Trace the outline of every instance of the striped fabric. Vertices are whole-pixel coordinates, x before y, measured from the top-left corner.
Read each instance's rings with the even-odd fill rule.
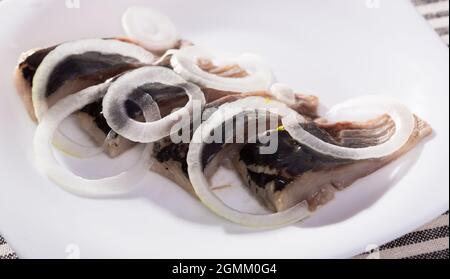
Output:
[[[429,224],[392,242],[376,248],[364,254],[354,257],[357,259],[449,259],[449,214],[448,212]],[[442,38],[447,45],[449,44],[449,0],[411,0],[421,14],[427,19],[430,24]],[[6,242],[0,234],[0,259],[16,259],[17,255],[13,251],[6,243]]]
[[[0,259],[16,259],[17,257],[13,250],[6,244],[6,242],[2,236],[0,234]]]
[[[427,19],[430,24],[442,38],[447,45],[449,44],[449,0],[411,0],[416,5],[419,12]]]
[[[405,235],[394,241],[376,248],[371,247],[371,251],[370,251],[354,258],[358,259],[449,259],[449,214],[448,212],[414,232]]]

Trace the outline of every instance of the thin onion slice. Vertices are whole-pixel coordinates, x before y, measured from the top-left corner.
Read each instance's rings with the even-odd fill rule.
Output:
[[[240,92],[245,93],[266,90],[268,90],[274,79],[270,67],[264,62],[262,58],[254,54],[248,53],[243,54],[236,58],[226,59],[220,63],[226,65],[237,64],[249,74],[244,77],[235,78],[231,77],[224,77],[204,71],[198,65],[199,59],[205,59],[214,60],[213,55],[204,49],[194,46],[189,46],[181,49],[172,54],[171,64],[175,72],[179,74],[187,80],[197,84],[204,88],[216,89],[221,91]]]
[[[103,146],[87,146],[81,143],[77,142],[67,135],[62,131],[60,126],[59,129],[55,132],[53,140],[53,146],[60,151],[69,156],[80,159],[84,159],[91,158],[100,154],[105,151],[105,146],[107,145],[109,140],[111,140],[112,136],[108,135],[104,142]],[[112,83],[108,81],[103,85],[102,90],[106,91],[107,87]]]
[[[278,100],[289,105],[295,105],[296,103],[296,95],[293,89],[284,84],[280,83],[276,83],[271,86],[269,93],[270,94]]]
[[[170,60],[173,54],[180,50],[178,49],[169,49],[160,57],[153,63],[153,65],[158,66],[169,66],[170,64]]]
[[[95,146],[86,146],[80,143],[76,142],[59,130],[55,134],[53,140],[53,146],[65,154],[75,158],[84,159],[93,157],[103,152],[103,147]]]
[[[284,127],[294,139],[319,153],[337,158],[356,160],[373,159],[387,156],[395,152],[405,145],[413,132],[415,127],[415,120],[413,115],[407,107],[397,101],[387,97],[375,96],[366,96],[349,100],[333,107],[331,111],[336,111],[352,109],[363,109],[367,111],[376,111],[377,113],[390,115],[395,124],[395,132],[388,141],[378,145],[362,148],[350,148],[334,145],[323,141],[304,130],[300,124],[305,120],[297,115],[292,114],[287,117],[283,118],[282,122]]]
[[[109,89],[103,100],[103,112],[109,126],[117,133],[126,138],[135,142],[145,143],[154,142],[170,135],[174,126],[191,115],[196,101],[202,106],[206,103],[203,93],[198,86],[188,82],[169,69],[157,66],[150,67],[144,67],[130,72],[123,75],[114,82]],[[129,117],[125,106],[125,102],[130,99],[132,94],[137,87],[150,83],[160,83],[166,85],[182,88],[185,92],[189,99],[184,107],[159,120],[152,122],[139,122]],[[157,103],[153,104],[157,107]]]
[[[132,58],[143,64],[150,64],[154,62],[154,57],[151,53],[136,45],[111,39],[85,39],[87,40],[82,40],[64,43],[58,46],[46,56],[36,71],[33,79],[32,98],[34,108],[37,119],[40,120],[48,109],[48,105],[46,101],[47,97],[47,86],[54,68],[68,57],[89,52],[96,52],[104,54],[115,54]]]
[[[45,173],[52,180],[65,190],[74,194],[85,197],[94,198],[110,197],[120,195],[132,191],[148,170],[153,161],[149,155],[152,148],[152,144],[147,145],[143,154],[138,163],[129,170],[115,176],[94,180],[88,180],[74,174],[59,164],[54,156],[51,143],[54,135],[60,123],[68,116],[86,105],[95,101],[102,97],[108,84],[103,84],[90,87],[76,94],[66,97],[51,108],[41,121],[36,131],[34,139],[34,148],[37,167]]]
[[[127,36],[147,49],[151,51],[159,52],[176,47],[179,41],[179,37],[175,26],[167,16],[155,10],[148,7],[139,6],[135,6],[127,9],[123,15],[122,20],[122,25]]]
[[[102,146],[87,146],[83,144],[75,142],[71,137],[65,134],[59,129],[55,134],[53,141],[53,146],[59,150],[67,155],[77,158],[81,159],[85,159],[93,157],[100,154],[105,150],[115,141],[118,134],[114,131],[110,131],[106,137]],[[144,118],[147,119],[160,119],[161,115],[158,106],[154,102],[150,95],[145,95],[138,98],[133,96],[130,100],[136,104],[142,109]],[[104,90],[106,91],[108,85],[105,85]]]
[[[238,114],[259,112],[277,114],[282,117],[295,112],[284,104],[259,97],[249,97],[222,106],[205,122],[195,131],[189,150],[187,157],[188,171],[191,183],[197,195],[202,202],[215,213],[235,223],[251,227],[262,228],[273,228],[295,223],[304,219],[310,215],[306,201],[302,202],[295,206],[285,211],[277,213],[263,215],[259,215],[242,212],[227,205],[219,198],[214,193],[208,180],[203,171],[202,160],[202,155],[205,144],[208,140],[214,130],[225,122],[230,120]]]

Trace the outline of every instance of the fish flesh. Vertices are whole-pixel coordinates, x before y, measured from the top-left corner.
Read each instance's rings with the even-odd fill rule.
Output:
[[[422,139],[431,134],[432,130],[426,122],[415,116],[415,128],[407,143],[400,149],[394,153],[383,158],[363,160],[351,160],[332,157],[318,153],[304,146],[295,140],[285,131],[278,131],[278,150],[273,154],[261,154],[259,148],[264,144],[260,143],[247,143],[239,151],[239,155],[233,158],[234,165],[245,184],[267,208],[277,212],[286,210],[303,201],[307,201],[311,211],[331,200],[336,192],[344,189],[352,184],[357,180],[374,172],[398,158],[416,146]],[[326,123],[309,122],[302,125],[305,130],[324,141],[340,146],[356,148],[361,148],[380,144],[388,140],[395,133],[395,126],[389,116],[384,115],[373,120],[365,122],[342,122],[330,124]]]
[[[152,156],[156,159],[152,166],[151,170],[171,180],[195,197],[196,196],[191,184],[188,173],[187,156],[189,149],[189,143],[174,143],[169,136],[155,143]],[[228,155],[234,153],[238,144],[227,146],[221,143],[213,143],[205,146],[205,153],[204,157],[205,173],[208,176],[212,175],[219,166],[221,162],[227,159]],[[273,97],[265,92],[254,92],[256,93],[238,94],[229,94],[208,103],[205,107],[203,113],[203,118],[207,118],[214,110],[224,104],[233,102],[240,99],[252,96],[266,97],[269,101]],[[305,118],[312,120],[317,118],[318,100],[316,96],[300,95],[293,107],[296,111],[305,116]],[[191,124],[191,137],[193,132]]]
[[[36,118],[32,101],[32,91],[33,79],[37,69],[49,52],[53,50],[56,46],[51,47],[39,49],[33,49],[26,52],[22,54],[17,67],[14,73],[14,82],[18,93],[22,100],[31,119],[36,122],[37,120]]]
[[[137,59],[116,54],[105,54],[97,52],[86,52],[79,54],[74,54],[67,57],[62,61],[52,70],[47,87],[47,96],[50,104],[54,104],[63,97],[89,87],[103,82],[125,71],[139,67],[141,63]],[[59,45],[40,49],[33,49],[22,54],[14,74],[14,80],[18,93],[23,101],[31,118],[36,121],[35,113],[32,101],[32,95],[33,79],[38,68],[49,53],[56,49]]]
[[[51,70],[46,87],[46,103],[51,106],[61,99],[69,95],[91,86],[105,82],[109,78],[115,77],[122,73],[142,66],[144,61],[151,62],[152,54],[146,55],[143,49],[139,54],[128,56],[117,53],[93,51],[89,51],[89,44],[96,45],[96,42],[115,41],[123,42],[122,46],[135,45],[133,42],[123,38],[107,39],[74,41],[73,43],[81,42],[86,44],[88,51],[68,55],[64,58]],[[30,50],[22,54],[14,74],[14,79],[17,91],[23,102],[30,117],[33,121],[37,122],[32,94],[34,78],[38,69],[42,64],[45,58],[56,49],[63,44],[46,48]],[[86,131],[99,146],[103,146],[106,153],[112,157],[116,157],[134,145],[132,142],[116,134],[110,136],[108,142],[104,142],[109,132],[105,135],[104,133],[107,129],[106,121],[101,117],[101,102],[96,102],[87,106],[77,113],[82,129]],[[136,51],[135,47],[130,47],[130,54]],[[71,42],[65,44],[71,44]]]
[[[415,128],[408,141],[402,148],[390,155],[382,158],[363,160],[354,160],[335,158],[318,153],[304,146],[295,140],[284,130],[276,131],[278,138],[278,148],[274,154],[261,154],[260,149],[265,143],[226,144],[214,143],[205,145],[203,157],[203,163],[206,177],[211,176],[224,161],[230,160],[235,171],[239,173],[242,181],[265,207],[275,212],[283,211],[303,201],[307,201],[311,212],[333,199],[335,192],[345,189],[357,180],[374,172],[402,156],[416,146],[423,139],[432,133],[432,127],[415,115]],[[349,122],[327,123],[322,119],[303,123],[302,127],[311,134],[326,142],[345,147],[360,148],[382,144],[388,140],[395,132],[395,124],[388,115],[383,115],[372,120],[364,122]],[[170,179],[194,196],[196,196],[189,179],[186,159],[189,148],[189,143],[174,144],[167,138],[155,143],[153,154],[156,160],[152,167],[152,170]],[[229,96],[207,106],[211,107],[235,100],[235,96]]]

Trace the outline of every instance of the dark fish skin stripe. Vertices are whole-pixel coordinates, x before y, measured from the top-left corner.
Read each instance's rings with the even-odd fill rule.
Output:
[[[103,99],[101,99],[97,101],[87,105],[83,108],[80,111],[89,115],[92,117],[95,124],[105,135],[109,135],[108,134],[111,130],[104,116],[103,115],[103,108],[102,103]]]
[[[419,6],[429,4],[440,2],[444,2],[447,0],[413,0],[413,4],[416,4],[414,5]]]
[[[265,188],[268,183],[273,182],[275,183],[275,192],[278,191],[282,191],[292,180],[279,175],[270,175],[263,173],[257,173],[247,169],[248,174],[252,182],[254,182],[258,187]]]
[[[19,66],[21,69],[23,77],[28,83],[30,87],[34,84],[32,82],[37,69],[42,62],[45,57],[53,50],[57,47],[55,46],[52,47],[47,48],[39,50],[38,50],[26,58]]]
[[[98,52],[86,52],[84,53],[71,55],[67,57],[57,65],[53,69],[49,77],[46,90],[46,97],[51,95],[67,81],[82,78],[97,81],[99,83],[120,73],[135,68],[140,62],[134,58],[123,56],[116,54],[106,54]]]
[[[160,150],[158,152],[155,157],[158,161],[159,162],[163,163],[168,161],[171,160],[178,162],[181,164],[181,168],[184,174],[189,178],[187,161],[186,160],[187,155],[189,147],[189,144],[183,143],[179,144],[170,144],[164,147]],[[158,143],[154,145],[156,149]]]
[[[442,250],[424,254],[422,254],[410,257],[404,258],[405,259],[449,259],[449,249],[444,249],[446,250]]]
[[[384,245],[380,247],[380,250],[385,250],[405,246],[441,238],[449,237],[449,227],[447,226],[437,228],[419,231],[414,232],[407,234],[392,242]]]
[[[446,11],[440,11],[435,13],[427,14],[424,16],[427,20],[443,17],[449,16],[449,12],[448,10]]]

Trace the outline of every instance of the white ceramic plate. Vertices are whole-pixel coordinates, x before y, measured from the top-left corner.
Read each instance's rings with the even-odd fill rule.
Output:
[[[449,104],[449,55],[447,48],[406,0],[356,0],[338,1],[330,0],[272,1],[251,0],[209,1],[205,0],[177,1],[172,0],[122,1],[81,0],[78,9],[75,1],[6,0],[0,3],[0,128],[0,231],[22,258],[60,258],[77,255],[86,258],[109,257],[181,258],[216,257],[262,258],[349,257],[364,251],[369,244],[380,245],[413,230],[448,209],[449,199],[449,130],[448,126]],[[184,36],[203,46],[230,52],[253,51],[267,57],[279,79],[305,92],[317,94],[327,106],[360,94],[389,94],[401,100],[420,116],[429,121],[435,130],[435,136],[395,163],[356,183],[304,223],[273,231],[254,231],[230,224],[214,215],[172,183],[152,173],[148,174],[140,190],[124,198],[111,200],[92,200],[75,197],[61,190],[38,173],[34,167],[31,145],[34,129],[12,85],[11,75],[19,54],[28,49],[80,38],[121,35],[120,15],[130,3],[144,3],[159,9],[170,16]],[[104,167],[94,168],[100,161],[91,161],[82,167],[74,161],[70,165],[85,175],[96,176],[116,172],[123,167],[124,160],[112,162],[102,158]]]

